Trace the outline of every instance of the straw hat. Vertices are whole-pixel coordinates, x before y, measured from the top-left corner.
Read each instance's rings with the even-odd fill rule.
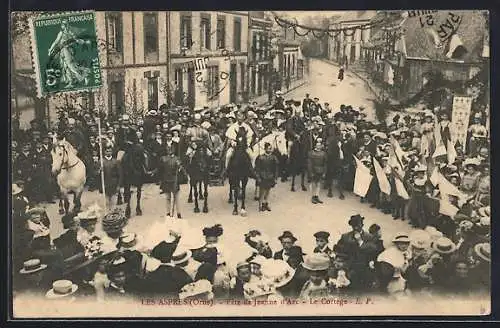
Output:
[[[474,246],[474,250],[476,255],[480,258],[489,263],[491,262],[491,248],[490,243],[479,243]]]
[[[444,237],[440,237],[442,238],[439,238],[433,242],[432,242],[431,246],[433,250],[441,254],[449,254],[453,253],[456,249],[456,245],[448,238]]]
[[[407,233],[399,232],[401,233],[397,233],[392,240],[393,243],[410,243],[411,241]]]
[[[178,265],[187,261],[191,258],[192,254],[191,250],[187,249],[180,249],[178,246],[171,257],[171,263],[175,265]]]
[[[431,238],[431,240],[435,240],[442,237],[444,235],[434,227],[432,226],[428,226],[426,227],[425,227],[424,231],[428,232]]]
[[[54,282],[53,281],[52,288],[46,293],[46,297],[49,299],[56,299],[66,297],[71,295],[75,293],[78,289],[78,285],[74,284],[72,281],[68,280],[58,280]]]
[[[12,185],[12,194],[13,196],[17,195],[23,191],[23,189],[19,186],[17,186],[19,185],[15,183],[13,184]]]
[[[329,269],[330,261],[329,257],[323,254],[319,253],[314,253],[306,256],[303,264],[301,265],[306,269],[312,271],[321,271]]]
[[[409,236],[410,240],[410,245],[416,248],[423,249],[427,249],[431,244],[431,237],[429,233],[421,229],[417,229],[417,230],[412,231]]]
[[[32,259],[25,261],[23,264],[23,268],[19,271],[21,275],[22,274],[29,274],[37,272],[43,270],[47,268],[47,264],[42,264],[40,260],[38,259]]]

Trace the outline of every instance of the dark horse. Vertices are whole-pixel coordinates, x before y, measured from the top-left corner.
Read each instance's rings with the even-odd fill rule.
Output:
[[[187,166],[190,179],[190,191],[188,199],[189,204],[193,202],[193,193],[194,195],[194,204],[195,202],[194,213],[200,213],[198,199],[204,200],[202,212],[204,213],[208,213],[208,207],[207,203],[209,178],[209,170],[211,159],[208,153],[206,145],[200,145],[194,152],[193,157],[189,161]],[[203,193],[202,190],[202,184],[203,186]]]
[[[227,168],[227,172],[230,188],[230,199],[234,199],[233,215],[238,215],[238,199],[240,198],[242,203],[241,206],[241,215],[246,216],[245,202],[246,194],[246,187],[249,177],[254,176],[251,160],[247,152],[246,132],[243,127],[239,129],[236,139],[236,145],[235,147]]]
[[[124,190],[124,199],[126,204],[127,204],[125,213],[127,217],[130,217],[131,208],[130,210],[131,186],[135,186],[137,190],[137,194],[136,215],[141,216],[142,212],[140,203],[141,199],[142,189],[146,176],[146,169],[148,165],[148,160],[143,146],[134,141],[127,141],[124,154],[121,160],[122,179],[122,183]]]

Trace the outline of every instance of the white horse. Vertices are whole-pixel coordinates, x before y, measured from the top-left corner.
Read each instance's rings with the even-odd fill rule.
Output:
[[[51,152],[52,158],[52,174],[57,175],[57,181],[60,191],[59,214],[69,213],[69,193],[74,193],[74,198],[73,202],[74,206],[73,210],[75,214],[81,210],[81,198],[86,180],[86,168],[84,163],[78,158],[76,149],[64,139],[55,143]],[[63,206],[63,200],[64,202],[64,209]]]

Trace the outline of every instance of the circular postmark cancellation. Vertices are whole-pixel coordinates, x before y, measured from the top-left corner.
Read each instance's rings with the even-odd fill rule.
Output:
[[[95,22],[95,14],[91,12],[79,12],[36,18],[31,21],[30,29],[32,34],[32,51],[37,79],[38,95],[43,96],[53,93],[86,90],[98,88],[102,86],[101,72]]]

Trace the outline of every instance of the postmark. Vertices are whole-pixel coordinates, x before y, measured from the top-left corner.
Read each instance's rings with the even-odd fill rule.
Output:
[[[452,12],[450,11],[446,12],[435,10],[425,10],[421,11],[417,10],[408,11],[408,17],[418,19],[420,24],[420,28],[429,28],[434,30],[441,44],[444,44],[447,40],[451,38],[458,29],[462,20],[462,16],[458,13]]]
[[[95,20],[95,13],[87,11],[45,16],[30,19],[31,46],[33,63],[36,75],[38,97],[43,97],[52,93],[90,90],[102,87],[102,81]]]

